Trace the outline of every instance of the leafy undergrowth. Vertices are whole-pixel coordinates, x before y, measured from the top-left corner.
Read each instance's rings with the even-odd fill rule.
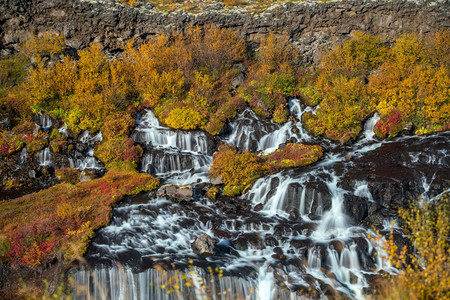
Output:
[[[283,169],[305,166],[315,162],[323,156],[323,152],[322,147],[317,145],[287,144],[284,148],[267,155],[258,156],[256,153],[248,152],[239,153],[232,144],[226,144],[219,147],[219,151],[214,154],[213,159],[213,164],[209,173],[210,177],[220,177],[225,185],[223,192],[226,196],[234,196],[239,195],[246,191],[260,177],[277,172]]]
[[[389,282],[383,282],[382,288],[378,290],[378,295],[373,298],[383,299],[450,299],[450,244],[449,237],[450,227],[449,223],[450,215],[450,201],[448,193],[433,201],[413,202],[409,209],[400,209],[399,213],[409,233],[408,237],[414,249],[400,248],[395,244],[392,231],[388,241],[377,240],[382,244],[388,259],[393,266],[400,270],[399,274],[388,278]]]
[[[276,172],[282,169],[305,166],[311,164],[315,162],[323,156],[323,150],[321,146],[315,145],[291,144],[292,143],[286,145],[283,149],[276,150],[275,152],[271,153],[264,157],[272,172]]]
[[[436,33],[425,36],[413,34],[404,35],[389,47],[379,38],[366,34],[358,33],[351,39],[324,52],[321,58],[321,66],[317,71],[313,80],[302,90],[301,98],[315,105],[320,105],[315,114],[306,112],[303,120],[307,129],[315,135],[323,135],[329,138],[343,143],[351,139],[355,139],[362,129],[362,122],[378,110],[381,120],[376,124],[375,132],[379,138],[393,137],[404,131],[423,134],[450,129],[450,30],[442,30]]]
[[[67,183],[59,184],[51,188],[10,201],[0,201],[0,261],[8,261],[33,267],[47,262],[57,255],[64,255],[65,262],[69,262],[79,257],[84,253],[95,230],[109,223],[113,205],[125,196],[155,189],[159,183],[158,179],[148,175],[137,172],[132,166],[123,163],[110,169],[103,178],[81,183],[74,185]]]

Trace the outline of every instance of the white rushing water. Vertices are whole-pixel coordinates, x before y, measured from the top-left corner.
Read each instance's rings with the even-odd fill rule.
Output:
[[[133,139],[148,149],[144,154],[140,162],[140,171],[166,179],[168,182],[176,184],[187,184],[200,181],[205,182],[210,181],[207,176],[212,159],[208,149],[208,142],[206,134],[201,132],[177,131],[160,125],[158,120],[150,110],[146,110],[141,117],[137,119],[137,126],[132,135]]]
[[[303,110],[298,99],[290,99],[288,104],[290,115],[299,121],[295,122],[291,120],[281,125],[270,122],[262,122],[249,107],[238,115],[236,119],[230,123],[231,133],[223,139],[226,142],[231,143],[243,151],[249,150],[258,151],[263,151],[266,155],[277,150],[280,145],[289,141],[298,142],[308,142],[312,140],[311,136],[303,127],[301,123],[303,113],[307,111],[312,111],[311,106]]]
[[[51,119],[47,114],[43,113],[41,113],[39,117],[40,124],[43,131],[46,132],[50,131],[53,125],[53,123]]]
[[[38,152],[38,159],[39,165],[45,167],[49,166],[53,164],[53,160],[51,151],[49,147],[47,147],[42,150]]]
[[[356,197],[368,205],[376,202],[370,190],[370,182],[362,178],[354,181],[344,188],[342,184],[343,177],[354,168],[355,163],[347,160],[345,154],[336,152],[326,154],[321,162],[303,169],[285,171],[258,179],[240,200],[248,202],[253,209],[234,213],[225,213],[205,197],[199,196],[192,202],[180,204],[161,198],[144,195],[128,200],[115,208],[110,225],[98,230],[86,255],[87,260],[94,263],[93,270],[81,269],[74,273],[74,299],[259,299],[321,299],[347,296],[356,299],[364,299],[364,289],[368,286],[366,275],[373,275],[380,270],[396,272],[383,258],[380,245],[370,240],[367,235],[374,235],[373,231],[354,225],[346,209],[346,197]],[[175,131],[160,125],[151,111],[145,111],[132,135],[133,139],[144,146],[145,153],[139,165],[142,172],[156,174],[168,183],[182,185],[209,182],[207,175],[212,159],[206,134],[199,132]],[[299,122],[295,124],[290,121],[283,125],[261,124],[252,111],[245,110],[231,125],[231,133],[222,141],[231,142],[242,150],[250,149],[274,151],[281,144],[293,139],[300,141],[313,141]],[[374,115],[366,124],[358,142],[353,145],[348,154],[359,158],[393,141],[381,142],[374,138],[373,132],[378,116]],[[194,253],[191,245],[203,233],[216,239],[216,255],[204,258]],[[298,100],[294,99],[289,102],[290,114],[300,121],[304,112]],[[426,176],[421,180],[424,195],[428,195],[434,177]],[[434,162],[448,162],[448,153],[442,153],[443,157],[432,158]],[[418,163],[429,160],[428,156],[412,161]],[[404,138],[408,144],[416,140]],[[234,205],[230,199],[225,207]]]

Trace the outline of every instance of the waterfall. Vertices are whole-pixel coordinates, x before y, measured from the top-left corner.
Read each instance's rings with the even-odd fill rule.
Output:
[[[154,174],[168,182],[181,185],[198,182],[198,181],[205,182],[209,181],[208,176],[209,167],[212,162],[211,151],[208,146],[208,140],[206,134],[202,132],[198,132],[176,131],[160,125],[158,120],[150,110],[146,110],[142,116],[139,116],[136,122],[138,125],[132,134],[132,138],[143,146],[146,150],[140,161],[140,171],[150,174]]]
[[[19,159],[19,164],[24,164],[26,161],[28,157],[27,149],[26,145],[24,148],[22,148]]]
[[[151,110],[146,110],[141,120],[137,121],[138,125],[132,135],[132,138],[138,143],[164,149],[170,148],[174,148],[181,151],[197,153],[208,153],[208,142],[205,133],[201,132],[186,132],[174,130],[161,126]]]
[[[52,165],[53,161],[52,160],[52,154],[49,147],[47,147],[42,150],[38,152],[38,159],[39,165],[44,167]]]
[[[374,128],[376,124],[380,119],[380,117],[378,113],[375,113],[372,117],[368,119],[364,125],[362,136],[363,137],[363,141],[367,142],[376,140],[375,137]]]
[[[97,143],[100,143],[103,139],[102,133],[99,131],[96,135],[92,136],[87,129],[80,135],[79,140],[79,141],[90,146],[92,146]]]
[[[302,291],[309,290],[313,298],[340,297],[364,299],[363,291],[368,285],[367,276],[381,270],[391,273],[397,272],[383,257],[382,245],[367,238],[375,232],[362,226],[350,226],[356,218],[351,211],[358,204],[370,206],[380,202],[379,195],[371,191],[373,182],[366,173],[360,174],[358,168],[385,160],[390,164],[392,159],[384,153],[388,149],[399,151],[400,158],[392,158],[409,167],[424,166],[418,180],[425,196],[432,197],[436,180],[427,162],[447,168],[450,163],[447,147],[448,134],[441,134],[445,138],[419,137],[404,137],[386,141],[376,141],[372,134],[376,115],[366,122],[363,137],[352,146],[348,153],[351,159],[325,142],[327,153],[322,161],[304,168],[287,170],[258,179],[248,191],[238,199],[211,201],[200,195],[193,201],[181,204],[147,194],[138,195],[121,202],[114,209],[110,225],[98,230],[85,256],[93,270],[80,269],[74,273],[74,299],[199,299],[207,297],[214,299],[302,299]],[[190,184],[205,192],[205,185],[196,183],[208,182],[207,175],[212,159],[206,134],[198,132],[175,131],[160,125],[151,111],[145,111],[137,121],[138,126],[131,136],[146,149],[139,165],[140,171],[158,175],[165,183]],[[221,140],[233,143],[242,150],[276,148],[282,143],[294,139],[298,141],[313,141],[301,127],[301,123],[279,125],[261,121],[247,108],[230,125],[232,133]],[[206,234],[215,240],[216,254],[209,257],[202,257],[194,253],[191,245],[201,234]],[[291,114],[300,120],[303,113],[311,108],[302,109],[298,100],[292,99],[289,105]],[[167,286],[178,280],[180,293],[173,291],[168,295],[161,285]],[[377,228],[388,233],[392,226],[388,218]],[[423,154],[419,151],[428,143],[439,150]],[[237,203],[247,203],[251,208],[240,207]],[[237,212],[225,212],[229,205]],[[180,283],[189,279],[189,287]],[[397,233],[401,230],[398,226],[393,226]],[[329,290],[338,293],[329,295]],[[84,291],[84,295],[75,294]]]
[[[280,145],[289,141],[296,142],[308,142],[313,139],[303,127],[301,122],[304,111],[312,111],[312,108],[308,107],[303,111],[299,99],[290,99],[288,103],[290,114],[298,120],[295,124],[290,120],[282,125],[276,124],[272,122],[264,122],[258,118],[250,108],[246,108],[242,113],[238,114],[237,118],[229,124],[232,132],[222,140],[225,142],[231,143],[243,151],[263,151],[266,155],[277,150]]]
[[[40,124],[43,131],[46,132],[50,131],[50,130],[53,125],[51,118],[46,114],[45,113],[41,113],[39,117]]]

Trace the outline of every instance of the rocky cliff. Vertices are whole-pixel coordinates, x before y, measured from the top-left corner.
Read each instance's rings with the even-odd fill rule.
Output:
[[[273,7],[260,14],[251,13],[244,10],[229,10],[219,4],[208,7],[204,12],[195,14],[184,11],[179,11],[168,13],[158,12],[151,4],[141,2],[135,7],[125,6],[112,0],[92,0],[88,1],[74,0],[33,0],[29,1],[17,0],[0,0],[0,47],[2,56],[8,55],[17,50],[18,45],[31,34],[47,31],[63,33],[71,47],[78,49],[83,48],[92,42],[100,42],[110,53],[116,53],[122,50],[127,40],[132,39],[139,43],[147,40],[156,34],[163,32],[169,33],[174,30],[181,30],[190,24],[201,25],[209,23],[234,28],[250,42],[256,42],[270,31],[280,35],[286,35],[299,50],[307,63],[316,59],[320,46],[346,39],[352,32],[361,31],[379,35],[390,42],[401,34],[409,32],[424,33],[437,31],[441,28],[450,26],[450,1],[386,1],[382,0],[364,1],[312,2],[288,3]]]

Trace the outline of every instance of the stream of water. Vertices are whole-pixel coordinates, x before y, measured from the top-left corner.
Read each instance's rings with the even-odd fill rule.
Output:
[[[384,211],[383,196],[372,194],[374,180],[356,172],[366,167],[366,160],[391,159],[382,155],[392,148],[402,152],[400,167],[412,171],[418,182],[417,192],[424,197],[432,197],[438,181],[448,184],[448,176],[441,171],[450,167],[450,157],[447,150],[449,134],[426,137],[407,137],[381,142],[374,137],[373,128],[380,116],[375,115],[367,121],[358,141],[343,153],[328,141],[320,142],[327,150],[323,160],[311,166],[285,171],[261,178],[239,200],[249,204],[250,209],[225,212],[199,192],[194,201],[182,204],[147,194],[130,197],[114,208],[111,224],[97,232],[85,256],[90,267],[77,270],[74,274],[74,299],[309,299],[346,296],[355,299],[363,299],[370,285],[370,281],[381,269],[391,273],[394,269],[377,254],[377,245],[367,237],[374,233],[358,219],[357,203],[368,211]],[[146,149],[139,166],[141,171],[156,175],[166,183],[191,184],[195,187],[209,181],[207,174],[212,161],[212,149],[206,133],[175,131],[161,126],[151,111],[147,111],[138,117],[137,126],[131,137]],[[294,98],[289,104],[291,113],[299,122],[290,121],[283,125],[260,121],[249,108],[230,123],[231,132],[221,140],[235,144],[241,150],[273,152],[284,142],[319,142],[303,129],[300,121],[304,111],[314,111],[309,107],[304,107]],[[204,233],[216,239],[216,256],[200,257],[190,248],[193,241]],[[422,150],[427,147],[434,150],[427,152]]]

